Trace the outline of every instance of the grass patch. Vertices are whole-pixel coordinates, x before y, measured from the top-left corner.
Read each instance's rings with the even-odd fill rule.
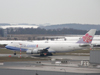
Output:
[[[75,50],[77,51],[67,52],[70,53],[90,53],[90,50]]]
[[[39,61],[48,60],[46,59],[35,58],[27,57],[28,58],[20,57],[22,58],[14,57],[0,57],[0,62],[12,62],[25,61]]]
[[[63,53],[58,53],[52,55],[66,55],[73,53],[90,53],[90,50],[76,50],[78,51],[74,51]],[[14,51],[6,49],[0,49],[0,54],[13,54],[14,52]],[[21,52],[22,54],[26,54],[26,52]],[[18,51],[15,53],[20,54],[20,52]],[[68,54],[66,54],[66,53],[67,53]]]
[[[13,54],[14,52],[14,51],[6,49],[0,49],[0,54]],[[78,51],[65,52],[68,53],[90,53],[90,50],[77,50]],[[16,53],[19,54],[20,52],[18,50]],[[25,54],[26,54],[26,52],[22,52],[20,53]],[[66,54],[64,53],[56,53],[59,54]]]
[[[90,53],[90,50],[75,50],[77,51],[73,51],[64,53],[57,53],[53,55],[71,55],[71,53]]]
[[[6,49],[1,48],[0,50],[0,54],[13,54],[14,52],[14,51]],[[20,52],[23,54],[26,54],[26,52]],[[16,51],[17,54],[21,53],[18,51]]]

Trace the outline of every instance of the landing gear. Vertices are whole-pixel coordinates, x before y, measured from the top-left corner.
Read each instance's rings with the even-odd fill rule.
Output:
[[[47,56],[52,56],[54,54],[50,53],[47,53]]]
[[[14,55],[16,55],[16,51],[14,51]]]
[[[40,56],[44,56],[43,52],[42,54],[41,52]]]
[[[16,55],[16,53],[13,54]]]
[[[52,56],[54,54],[50,53],[41,53],[40,56]]]

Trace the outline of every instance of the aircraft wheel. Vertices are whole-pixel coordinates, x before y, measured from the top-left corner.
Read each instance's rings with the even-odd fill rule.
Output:
[[[48,53],[47,56],[52,56],[53,54],[52,53]]]
[[[16,55],[16,53],[13,54]]]
[[[44,54],[40,54],[40,56],[44,56]]]
[[[51,56],[54,54],[50,53],[50,57]]]

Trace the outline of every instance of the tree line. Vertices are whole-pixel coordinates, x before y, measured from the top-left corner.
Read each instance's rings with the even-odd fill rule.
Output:
[[[65,28],[59,29],[61,28],[57,29],[50,29],[46,30],[48,29],[38,28],[37,29],[31,28],[7,28],[7,33],[10,34],[76,34],[77,35],[84,34],[89,30],[81,30],[69,28]],[[100,30],[96,32],[96,35],[100,35]],[[0,29],[0,34],[2,34],[2,29]]]
[[[8,34],[83,34],[87,32],[86,30],[80,30],[69,28],[71,29],[66,28],[60,29],[50,29],[46,30],[48,29],[38,28],[37,29],[31,28],[8,28],[7,31]]]

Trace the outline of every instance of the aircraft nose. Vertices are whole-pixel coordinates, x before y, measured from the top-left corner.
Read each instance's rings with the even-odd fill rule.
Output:
[[[9,46],[7,45],[4,47],[7,49],[9,49]]]
[[[8,48],[7,44],[5,47],[6,48]]]

